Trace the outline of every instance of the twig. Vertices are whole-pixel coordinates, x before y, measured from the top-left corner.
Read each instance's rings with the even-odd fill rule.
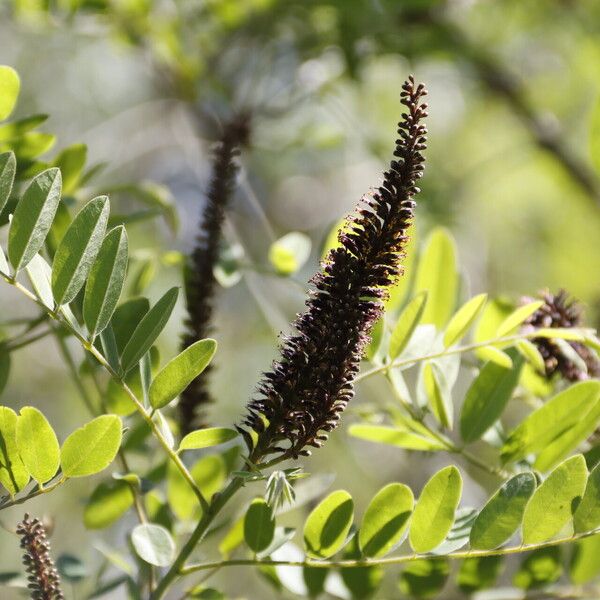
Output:
[[[63,476],[55,482],[45,487],[37,487],[31,492],[25,496],[11,500],[7,502],[0,504],[0,510],[3,510],[7,508],[21,504],[31,499],[41,495],[52,491],[67,481],[67,478]]]
[[[136,409],[145,421],[171,461],[173,462],[195,494],[204,512],[208,507],[208,502],[187,468],[179,456],[172,448],[142,403],[126,383],[121,375],[115,371],[102,354],[96,349],[94,345],[64,319],[60,313],[49,308],[30,291],[10,275],[0,271],[0,276],[7,282],[45,311],[49,316],[67,329],[79,342],[85,351],[94,357],[121,387],[132,401]],[[76,368],[74,364],[69,368]],[[93,415],[93,407],[90,408]]]
[[[23,335],[16,336],[7,341],[5,344],[6,349],[10,352],[15,351],[36,342],[53,333],[52,327],[47,329],[36,334],[28,337],[24,337]]]
[[[189,565],[181,569],[180,574],[186,575],[202,570],[238,566],[264,566],[268,565],[275,566],[286,566],[303,568],[308,567],[331,569],[329,568],[361,568],[374,566],[396,565],[425,559],[427,555],[411,554],[407,555],[375,559],[367,559],[328,561],[305,560],[299,561],[293,561],[262,559],[237,559],[202,563]],[[470,558],[513,555],[574,542],[598,534],[600,529],[598,529],[536,544],[513,546],[491,550],[468,550],[456,552],[440,556],[441,559],[460,560]]]
[[[451,347],[429,354],[407,358],[402,358],[380,366],[375,367],[367,371],[362,373],[355,378],[355,383],[380,373],[386,373],[391,369],[396,368],[413,366],[421,362],[435,359],[450,355],[459,354],[475,350],[489,346],[506,346],[523,339],[532,339],[540,336],[535,330],[530,332],[525,332],[520,334],[495,338],[462,346]]]

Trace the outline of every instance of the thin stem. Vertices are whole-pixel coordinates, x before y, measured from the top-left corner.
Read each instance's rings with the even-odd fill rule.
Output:
[[[416,420],[422,422],[423,416],[417,414],[413,405],[409,402],[401,395],[396,387],[393,382],[389,371],[385,371],[385,378],[394,395],[398,401],[411,417]]]
[[[101,411],[95,410],[91,397],[81,378],[72,354],[65,340],[56,327],[51,328],[55,334],[63,359],[67,364],[73,381],[76,386],[85,405],[93,418],[101,413],[109,413],[103,399],[103,394],[98,382],[94,375],[92,369],[92,380],[98,392],[101,409]],[[128,482],[134,501],[134,508],[140,523],[143,524],[148,521],[143,504],[140,497],[138,488],[133,484]],[[122,466],[126,473],[130,471],[124,451],[120,448],[117,456]],[[150,589],[153,589],[155,576],[154,567],[151,566],[149,573],[149,583]],[[86,354],[86,359],[89,363],[89,359]]]
[[[178,454],[173,450],[155,422],[135,394],[126,383],[112,368],[104,358],[91,344],[87,350],[97,359],[119,384],[133,402],[137,410],[143,418],[173,463],[174,463],[197,497],[204,511],[208,507],[208,503],[203,494],[185,465]]]
[[[117,373],[103,356],[88,339],[75,329],[56,311],[49,308],[30,291],[17,281],[14,277],[0,271],[0,276],[41,308],[53,319],[65,327],[80,343],[84,350],[94,357],[121,387],[132,401],[136,409],[148,425],[170,459],[178,469],[199,500],[201,507],[205,512],[208,507],[208,503],[199,487],[177,453],[173,450],[155,422],[135,394],[126,383],[121,375]]]
[[[133,497],[135,511],[139,520],[140,524],[144,524],[148,523],[148,519],[140,492],[138,486],[131,482],[127,481]],[[148,586],[150,591],[154,590],[156,579],[156,571],[154,565],[148,565]],[[131,472],[124,450],[121,447],[118,452],[118,458],[125,472],[127,473]]]
[[[27,325],[20,335],[24,335],[30,332],[34,329],[39,325],[47,321],[49,316],[45,313],[41,313],[35,318],[30,320],[25,324]]]
[[[237,566],[263,565],[280,566],[326,568],[361,568],[371,566],[397,565],[424,559],[426,555],[411,554],[407,555],[370,560],[369,559],[329,561],[317,561],[313,560],[293,561],[262,559],[235,559],[222,561],[201,563],[189,565],[181,569],[181,575],[186,575],[203,570]],[[574,542],[600,533],[599,528],[590,531],[536,544],[514,546],[491,550],[468,550],[451,553],[439,558],[457,560],[481,557],[513,555]]]
[[[392,381],[389,372],[385,372],[385,377],[391,387],[394,394],[403,407],[409,414],[411,418],[420,423],[421,426],[426,429],[428,434],[445,446],[447,452],[460,455],[470,463],[492,475],[505,479],[509,478],[511,474],[504,470],[487,464],[479,459],[474,455],[464,449],[453,444],[451,440],[433,429],[423,420],[424,416],[416,415],[413,407],[402,398]]]
[[[413,366],[417,363],[450,355],[459,354],[479,349],[487,346],[508,345],[519,340],[539,337],[535,331],[515,335],[500,337],[480,342],[476,342],[462,346],[457,346],[443,349],[443,350],[429,354],[410,358],[399,359],[387,364],[375,367],[359,375],[355,379],[356,383],[379,373],[386,373],[393,368]]]
[[[483,470],[492,475],[499,477],[503,479],[507,479],[511,477],[511,473],[501,468],[492,466],[487,464],[471,453],[463,448],[453,447],[449,452],[455,453],[460,455],[473,465]]]
[[[47,319],[47,313],[42,313],[41,317],[29,318],[24,317],[22,318],[17,318],[9,319],[0,322],[0,327],[15,327],[23,325],[26,325],[27,327],[25,331],[29,331],[37,325],[42,317],[44,320]]]
[[[52,327],[47,329],[36,334],[28,337],[24,337],[23,335],[16,336],[8,341],[6,343],[6,349],[10,352],[12,352],[27,346],[53,333]]]
[[[244,480],[240,478],[234,478],[222,492],[215,494],[208,508],[204,512],[198,524],[188,540],[181,550],[170,568],[158,584],[155,590],[151,595],[150,600],[158,600],[162,598],[170,586],[184,570],[185,562],[196,547],[203,539],[210,525],[218,514],[235,493],[244,485]],[[214,565],[216,569],[219,565]]]
[[[143,524],[149,522],[146,513],[138,487],[134,483],[126,482],[128,483],[134,498],[134,507],[138,516],[138,520]],[[99,400],[102,410],[105,414],[109,412],[108,408],[104,400],[104,394],[101,385],[97,378],[90,360],[86,354],[86,359],[88,363],[92,368],[90,370],[90,377],[98,394]],[[118,452],[118,458],[125,473],[129,473],[132,472],[129,466],[127,458],[124,451],[121,447]]]
[[[209,571],[203,576],[194,584],[190,587],[185,590],[179,599],[180,600],[187,600],[192,596],[192,592],[202,586],[202,584],[209,580],[213,576],[219,572],[220,568],[216,568]]]
[[[96,410],[88,391],[80,378],[77,366],[63,336],[61,334],[56,328],[53,328],[56,340],[58,344],[63,360],[67,365],[73,382],[77,388],[83,401],[91,416],[93,417],[97,416],[99,411]]]
[[[21,504],[31,499],[41,495],[52,491],[64,483],[69,479],[63,476],[55,482],[45,487],[38,487],[28,494],[20,498],[11,500],[7,502],[0,504],[0,510],[3,510],[7,508]]]
[[[126,481],[132,493],[134,508],[140,524],[146,524],[148,520],[140,493],[138,487],[133,483]],[[87,353],[84,358],[90,367],[90,377],[98,394],[99,402],[101,408],[101,412],[106,415],[109,411],[104,400],[104,394],[99,382],[94,372],[94,368]],[[123,448],[119,448],[117,456],[125,473],[131,472],[126,456]],[[155,580],[155,571],[154,566],[149,565],[149,579],[148,583],[150,591],[154,588]],[[78,371],[72,371],[73,378],[80,388],[86,390]],[[71,356],[68,347],[64,343],[65,355]],[[72,357],[70,362],[74,364]]]
[[[281,273],[270,267],[254,263],[241,263],[238,265],[239,269],[243,271],[246,270],[263,275],[280,279],[284,279],[292,283],[303,292],[305,292],[309,286],[309,284],[291,276],[283,273]]]

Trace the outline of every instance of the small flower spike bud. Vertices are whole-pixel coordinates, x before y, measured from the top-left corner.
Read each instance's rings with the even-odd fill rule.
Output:
[[[181,347],[182,351],[199,340],[209,337],[212,331],[213,304],[216,284],[213,271],[218,260],[226,209],[234,193],[236,178],[238,171],[237,158],[240,152],[240,148],[248,144],[250,131],[248,114],[241,114],[224,125],[221,137],[215,148],[211,175],[201,222],[193,251],[186,266],[185,289],[187,308],[187,316]],[[204,410],[212,401],[208,386],[211,368],[209,365],[190,385],[181,395],[178,406],[178,419],[182,436],[205,424]]]
[[[44,526],[37,518],[29,519],[29,515],[25,514],[24,519],[18,525],[16,531],[21,537],[21,547],[23,551],[23,563],[28,576],[28,588],[32,600],[65,600],[60,585],[60,578],[50,555],[50,546],[47,540]]]
[[[371,329],[382,313],[388,289],[401,273],[401,262],[408,239],[406,232],[412,220],[415,204],[413,197],[420,191],[416,184],[422,176],[424,160],[422,152],[426,147],[426,126],[421,122],[426,115],[427,105],[421,102],[426,93],[424,86],[411,77],[402,85],[401,100],[406,109],[399,124],[394,158],[379,187],[364,198],[339,234],[340,247],[330,251],[319,272],[312,279],[313,286],[306,304],[307,308],[294,322],[295,333],[285,339],[280,349],[281,355],[259,385],[256,397],[249,402],[245,419],[239,428],[250,449],[250,460],[257,463],[272,453],[286,459],[310,454],[309,448],[322,446],[330,433],[339,423],[341,415],[354,393],[353,385],[365,347],[369,342]]]
[[[588,347],[577,341],[561,341],[545,338],[537,338],[533,340],[544,360],[545,366],[545,376],[549,379],[558,374],[568,381],[578,381],[594,377],[600,377],[600,360]],[[581,305],[575,300],[570,298],[565,290],[561,290],[555,295],[546,290],[541,292],[539,296],[545,303],[528,318],[524,325],[525,328],[575,328],[583,326],[583,313]],[[524,302],[532,302],[532,298],[524,298]]]

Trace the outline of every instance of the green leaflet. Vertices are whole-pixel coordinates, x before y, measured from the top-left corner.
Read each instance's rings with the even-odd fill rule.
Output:
[[[144,355],[140,361],[139,365],[140,377],[140,381],[142,389],[142,395],[145,406],[149,404],[149,390],[151,383],[153,374],[151,360],[151,350]]]
[[[177,468],[170,461],[167,467],[167,497],[169,505],[178,519],[183,520],[194,519],[199,510],[199,503],[197,497]],[[227,473],[225,461],[221,455],[213,454],[199,459],[191,468],[190,473],[205,496],[210,497],[221,489],[226,479]]]
[[[11,67],[4,65],[0,65],[0,121],[1,121],[9,117],[13,110],[19,95],[20,87],[20,79],[18,73]]]
[[[586,489],[580,504],[577,508],[574,517],[574,530],[576,533],[590,531],[596,529],[600,524],[600,465],[597,465],[590,474],[587,481]]]
[[[269,260],[279,274],[284,275],[291,275],[300,269],[306,262],[310,256],[311,248],[311,240],[307,235],[299,232],[291,232],[276,240],[271,246],[268,254]]]
[[[267,549],[273,540],[275,531],[275,520],[270,506],[261,498],[256,498],[251,503],[244,517],[244,538],[248,546],[253,552],[258,553]]]
[[[8,257],[16,272],[25,267],[41,248],[49,231],[60,201],[61,185],[61,175],[59,169],[53,168],[42,172],[34,178],[17,204],[9,230],[8,249]]]
[[[91,529],[102,529],[108,527],[124,515],[133,504],[134,500],[132,489],[126,481],[120,480],[119,481],[101,482],[92,493],[86,504],[83,517],[86,528]]]
[[[487,294],[481,294],[472,298],[463,305],[452,317],[446,329],[444,336],[444,346],[449,347],[461,340],[484,309],[487,299]]]
[[[460,431],[462,439],[468,443],[478,440],[501,416],[518,383],[523,363],[522,358],[511,350],[511,356],[513,360],[513,369],[507,369],[492,362],[486,363],[470,386],[466,394],[460,417]]]
[[[553,547],[542,548],[534,551],[525,558],[520,567],[513,577],[513,584],[518,587],[527,590],[531,590],[546,586],[559,580],[562,573],[561,548],[557,546]]]
[[[545,364],[544,359],[536,346],[530,340],[523,339],[516,342],[516,347],[524,358],[529,362],[536,372],[541,373],[545,373]]]
[[[410,563],[403,570],[399,578],[399,588],[402,593],[410,597],[422,599],[436,597],[444,586],[450,573],[450,564],[447,558],[436,558],[434,559],[422,559]]]
[[[145,523],[135,527],[131,535],[131,541],[136,552],[143,560],[155,566],[164,567],[169,566],[175,557],[175,543],[168,530],[160,525]]]
[[[165,440],[170,448],[173,449],[175,446],[175,440],[172,427],[172,423],[166,418],[160,410],[155,410],[153,416],[153,420],[158,427]],[[143,381],[141,383],[143,390]],[[141,378],[143,379],[143,373]]]
[[[456,510],[454,522],[450,530],[442,543],[435,548],[431,553],[440,556],[446,555],[460,549],[468,543],[471,529],[477,515],[477,510],[471,507],[461,507]]]
[[[110,210],[109,199],[105,196],[100,196],[86,204],[77,215],[65,233],[55,254],[52,269],[52,289],[55,300],[58,305],[68,304],[72,301],[83,286],[95,260],[103,240]]]
[[[351,593],[353,599],[367,599],[373,597],[383,578],[384,574],[384,570],[380,565],[351,568],[340,568],[340,574],[345,585]],[[361,558],[361,553],[357,541],[357,536],[354,536],[343,549],[343,559],[355,560]]]
[[[454,406],[451,394],[451,386],[448,384],[446,374],[441,368],[438,363],[431,361],[423,364],[421,373],[422,385],[429,405],[434,416],[443,428],[448,429],[453,429],[454,411]]]
[[[546,541],[556,535],[572,518],[578,503],[584,493],[587,479],[587,470],[584,457],[580,454],[561,463],[548,477],[535,492],[525,509],[523,521],[523,543],[528,544],[534,544]]]
[[[120,372],[120,364],[119,353],[113,327],[111,323],[110,323],[104,330],[100,332],[98,340],[99,344],[108,363],[115,372]]]
[[[25,161],[32,161],[51,149],[56,144],[56,136],[54,135],[37,131],[26,131],[19,139],[12,142],[11,145],[22,164]],[[36,173],[42,168],[46,166],[45,163],[35,161],[30,168],[30,173]]]
[[[411,521],[409,540],[414,551],[420,554],[426,553],[436,548],[446,537],[454,522],[456,509],[459,503],[462,492],[462,479],[457,467],[449,466],[435,473],[425,485],[417,502]]]
[[[178,451],[206,448],[222,444],[232,440],[238,437],[239,433],[233,429],[216,427],[193,431],[186,435],[181,442]]]
[[[75,191],[80,181],[86,161],[87,155],[87,146],[79,142],[68,147],[61,151],[54,161],[54,166],[60,168],[63,179],[63,193],[68,196]]]
[[[63,579],[71,583],[75,583],[79,582],[84,578],[90,575],[88,569],[82,560],[71,554],[62,554],[57,558],[56,565],[58,571]]]
[[[219,544],[218,549],[224,560],[227,559],[235,549],[239,547],[244,540],[244,517],[237,519],[231,526]]]
[[[448,231],[443,228],[436,228],[431,233],[426,243],[425,249],[419,263],[416,275],[415,291],[428,291],[428,301],[421,322],[434,324],[439,331],[446,325],[455,307],[458,285],[458,277],[455,242]]]
[[[14,180],[16,169],[16,160],[13,152],[8,152],[0,154],[0,212],[3,210],[10,196]]]
[[[313,558],[328,558],[336,553],[343,547],[353,521],[354,509],[354,503],[349,493],[343,490],[338,490],[327,496],[309,515],[304,526],[304,543],[307,554]]]
[[[575,384],[555,396],[540,408],[532,413],[526,418],[512,431],[502,449],[501,454],[504,463],[514,462],[522,459],[529,454],[541,453],[554,443],[558,443],[558,439],[569,432],[572,428],[579,426],[600,399],[600,381],[587,381]]]
[[[389,345],[389,354],[391,361],[399,356],[410,340],[423,315],[427,301],[428,293],[425,291],[418,294],[409,302],[400,315],[392,332]]]
[[[390,552],[400,541],[407,528],[409,519],[414,506],[414,499],[412,491],[406,485],[398,483],[391,483],[380,490],[371,501],[366,510],[359,532],[359,545],[364,556],[371,558],[381,557]]]
[[[527,503],[535,491],[536,485],[535,476],[531,473],[522,473],[515,476],[503,484],[500,488],[489,500],[476,518],[470,533],[470,544],[473,549],[484,550],[489,550],[497,548],[510,539],[520,526]]]
[[[92,339],[107,327],[114,313],[124,285],[128,259],[128,242],[125,228],[121,226],[113,229],[107,234],[101,246],[94,264],[91,269],[86,285],[83,307],[83,315],[86,326]]]
[[[51,275],[52,271],[50,266],[44,258],[40,254],[36,254],[31,260],[25,268],[28,277],[32,285],[34,291],[40,301],[49,309],[54,310],[55,306],[51,285]]]
[[[45,483],[54,477],[60,464],[60,447],[55,433],[45,416],[37,409],[33,407],[25,407],[20,410],[16,426],[16,443],[20,457],[29,473],[39,484]]]
[[[3,250],[0,245],[0,270],[3,274],[8,275],[9,271],[9,268],[7,260]]]
[[[157,270],[157,264],[156,257],[150,256],[151,257],[139,259],[136,266],[135,273],[131,278],[130,288],[133,294],[138,295],[143,293],[154,279],[155,279]]]
[[[496,298],[492,298],[488,302],[485,307],[475,329],[473,339],[475,342],[482,343],[495,337],[498,328],[508,315],[512,312],[513,308],[512,304],[505,300]]]
[[[111,322],[116,344],[119,354],[122,354],[123,350],[133,334],[137,326],[148,312],[150,308],[150,304],[148,299],[144,297],[134,297],[124,302],[115,309]]]
[[[121,363],[123,371],[126,372],[136,365],[143,356],[150,348],[166,324],[171,314],[176,302],[179,291],[177,287],[173,287],[165,293],[151,309],[145,315],[134,331],[125,347],[121,356]]]
[[[67,200],[59,203],[54,219],[44,245],[49,257],[51,261],[56,253],[59,244],[67,230],[71,224],[73,219],[69,207],[70,203],[68,198]]]
[[[579,540],[575,545],[575,550],[569,568],[570,577],[574,584],[584,584],[596,578],[600,573],[600,561],[597,559],[600,554],[600,534]]]
[[[95,474],[105,469],[114,459],[119,449],[122,435],[122,424],[120,418],[115,415],[103,415],[94,419],[68,436],[61,449],[61,465],[63,473],[66,477],[81,477]]]
[[[194,518],[199,509],[199,503],[195,494],[176,466],[169,461],[167,465],[167,498],[169,506],[171,510],[177,519],[182,521]]]
[[[13,496],[25,487],[29,481],[30,477],[28,472],[19,455],[16,440],[17,415],[13,410],[7,407],[0,406],[0,484],[4,486],[11,496]]]
[[[203,457],[195,463],[190,471],[195,481],[205,496],[209,498],[221,489],[226,480],[227,474],[227,465],[223,456],[218,454],[214,454]]]
[[[135,412],[136,408],[134,403],[122,386],[113,379],[108,382],[105,401],[110,412],[122,416],[127,416]],[[142,382],[141,369],[133,369],[128,372],[124,378],[125,382],[138,398],[143,397],[144,391]],[[156,372],[160,358],[158,350],[154,345],[146,356],[150,358],[150,365],[152,373]],[[100,339],[104,338],[106,332],[111,330],[107,329],[100,335]]]
[[[476,352],[481,361],[488,361],[506,369],[512,369],[513,365],[511,357],[504,351],[492,345],[481,347]]]
[[[27,132],[37,128],[48,119],[48,115],[38,114],[19,119],[6,123],[2,123],[0,126],[0,141],[3,142],[13,140],[20,137]]]
[[[496,581],[502,570],[504,557],[499,556],[470,557],[462,562],[457,578],[458,587],[464,592],[468,594],[472,594],[477,591],[491,587]]]
[[[425,485],[418,500],[411,520],[409,536],[410,544],[415,552],[422,554],[430,551],[443,542],[446,536],[452,527],[456,510],[462,493],[462,478],[457,468],[451,465],[437,472]]]
[[[283,527],[275,527],[274,535],[270,544],[263,550],[257,553],[257,558],[262,559],[269,557],[293,538],[296,532],[295,528]]]
[[[548,328],[537,329],[535,332],[536,337],[540,337],[548,339],[561,340],[576,341],[585,342],[588,337],[590,332],[584,328],[557,328],[552,327]]]
[[[598,426],[600,419],[600,394],[595,403],[591,402],[587,409],[583,411],[580,416],[579,422],[566,431],[556,439],[546,445],[539,453],[534,465],[535,468],[541,471],[548,471],[565,458],[583,442],[591,436]]]
[[[400,427],[393,427],[380,425],[358,424],[352,424],[349,429],[349,434],[357,438],[377,443],[385,444],[407,449],[429,451],[447,450],[447,446],[440,441],[432,437],[427,437]]]
[[[536,301],[523,306],[519,307],[506,317],[504,321],[501,323],[496,332],[496,337],[502,337],[510,335],[516,331],[518,327],[522,325],[524,321],[539,309],[544,303],[543,301]]]
[[[161,408],[167,405],[186,389],[195,378],[203,372],[210,362],[217,349],[217,342],[212,339],[205,339],[196,342],[187,348],[169,362],[157,375],[150,385],[149,396],[150,404],[155,408]]]
[[[304,584],[305,582],[308,597],[313,598],[319,597],[324,591],[325,582],[328,574],[326,569],[324,569],[313,567],[303,567],[302,573]]]

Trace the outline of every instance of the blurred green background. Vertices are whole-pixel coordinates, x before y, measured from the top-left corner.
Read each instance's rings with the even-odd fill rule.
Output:
[[[485,291],[515,299],[544,287],[564,287],[587,304],[588,322],[597,323],[600,301],[597,273],[600,265],[600,4],[595,0],[478,0],[57,0],[0,0],[0,62],[17,68],[23,82],[17,117],[38,113],[51,114],[43,129],[58,136],[50,155],[77,141],[88,145],[88,164],[107,162],[93,187],[106,190],[145,179],[165,187],[159,192],[173,201],[180,222],[176,231],[159,219],[128,227],[138,261],[128,284],[154,297],[182,278],[177,252],[188,253],[197,227],[210,167],[210,149],[220,122],[238,110],[247,108],[253,116],[252,145],[243,155],[239,189],[228,214],[225,235],[230,246],[243,249],[245,262],[266,266],[269,244],[288,231],[302,231],[313,241],[311,258],[294,278],[303,284],[246,269],[237,285],[219,290],[215,333],[220,345],[213,384],[219,403],[211,408],[210,421],[225,426],[236,421],[261,374],[276,354],[277,337],[302,307],[307,280],[316,269],[326,235],[370,187],[376,185],[389,161],[400,111],[398,99],[401,84],[410,72],[429,87],[429,150],[417,215],[417,239],[422,240],[434,225],[446,225],[457,239],[464,283],[462,297]],[[449,458],[429,458],[349,440],[343,426],[306,466],[308,472],[335,473],[335,486],[352,491],[360,512],[378,487],[394,478],[419,488],[431,472]],[[14,355],[12,376],[1,401],[14,408],[29,404],[42,408],[60,433],[69,431],[87,419],[52,340],[45,340]],[[100,537],[123,545],[124,531],[86,532],[81,523],[82,502],[95,485],[86,479],[33,502],[30,511],[57,517],[53,545],[61,551],[79,555],[92,571],[99,558],[94,546]],[[280,597],[254,572],[237,570],[215,578],[230,594],[251,598]],[[181,305],[161,338],[163,356],[171,356],[178,347],[183,309]],[[29,314],[29,308],[1,286],[2,320]],[[495,483],[479,476],[466,487],[468,503],[481,503]],[[125,191],[113,195],[113,212],[135,210],[136,199]],[[374,382],[358,388],[356,404],[387,392]],[[17,568],[16,544],[0,549],[2,568]],[[10,528],[22,514],[19,508],[2,512],[2,523]],[[462,597],[453,588],[444,597]]]

